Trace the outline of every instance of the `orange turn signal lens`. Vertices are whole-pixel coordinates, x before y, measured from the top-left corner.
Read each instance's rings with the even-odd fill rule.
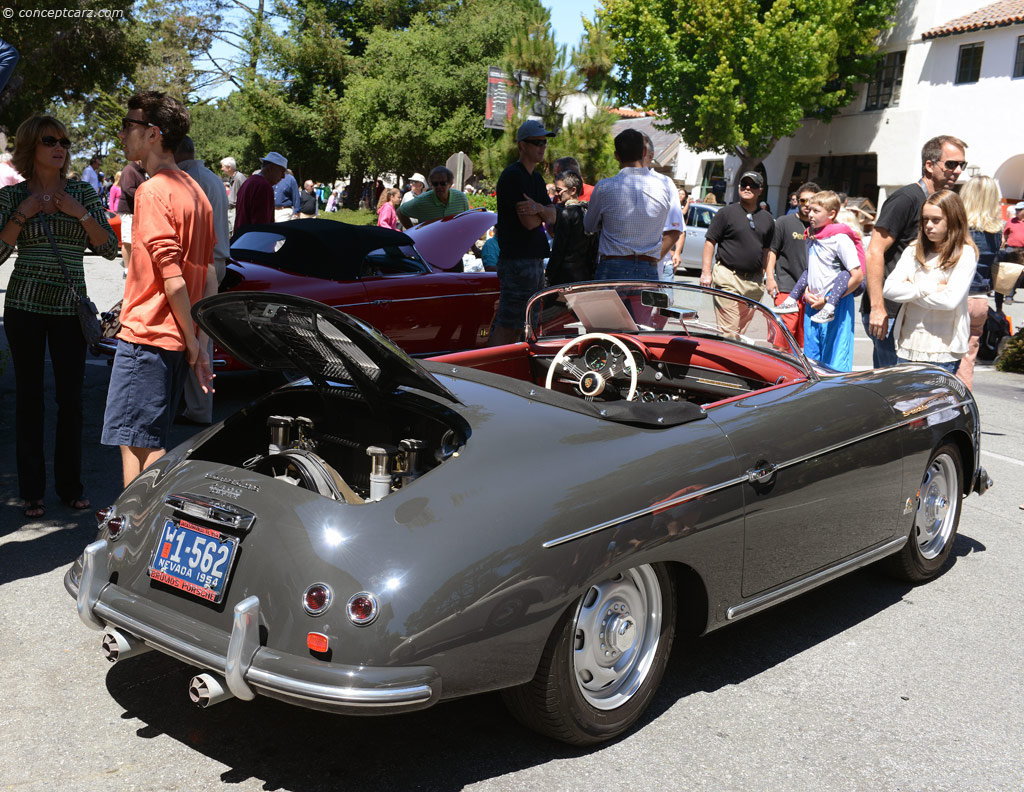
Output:
[[[321,653],[328,651],[329,645],[329,640],[327,636],[321,633],[311,632],[307,636],[307,645],[310,650],[314,652]]]

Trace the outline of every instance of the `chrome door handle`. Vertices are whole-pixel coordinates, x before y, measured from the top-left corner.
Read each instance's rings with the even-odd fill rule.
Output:
[[[777,466],[765,460],[759,460],[753,468],[747,470],[747,474],[748,482],[752,484],[761,483],[771,478],[777,470]]]

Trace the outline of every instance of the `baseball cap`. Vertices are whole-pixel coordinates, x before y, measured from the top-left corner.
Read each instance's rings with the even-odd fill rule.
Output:
[[[1019,211],[1023,209],[1024,209],[1024,201],[1020,201],[1014,206],[1015,211]]]
[[[411,182],[417,181],[425,185],[426,185],[426,178],[421,174],[417,172],[412,175],[409,179],[410,183]]]
[[[520,142],[529,138],[542,137],[553,137],[557,133],[546,130],[544,126],[540,121],[532,120],[527,120],[518,129],[516,140]]]
[[[754,183],[759,188],[763,187],[763,177],[758,172],[752,171],[747,171],[742,174],[739,181],[748,180]]]
[[[261,162],[269,162],[283,168],[287,169],[287,160],[284,156],[277,152],[271,151],[265,157],[261,158]]]

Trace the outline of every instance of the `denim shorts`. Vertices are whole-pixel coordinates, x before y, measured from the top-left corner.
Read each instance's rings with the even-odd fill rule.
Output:
[[[499,258],[497,268],[500,290],[499,304],[494,322],[495,326],[514,328],[521,328],[525,322],[526,306],[530,298],[544,287],[544,259],[534,258]]]
[[[185,351],[171,351],[156,347],[119,340],[110,376],[101,440],[104,445],[159,449],[166,448],[171,427],[188,369]]]

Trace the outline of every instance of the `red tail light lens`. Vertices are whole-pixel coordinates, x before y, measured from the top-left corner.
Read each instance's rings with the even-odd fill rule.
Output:
[[[112,511],[113,507],[109,505],[108,507],[102,508],[95,511],[95,516],[98,525],[102,525]]]
[[[307,646],[311,651],[319,653],[324,653],[328,651],[329,645],[329,641],[327,636],[321,633],[311,632],[307,636]]]
[[[318,615],[324,612],[330,605],[332,598],[332,593],[330,587],[322,583],[317,583],[308,587],[303,596],[302,604],[307,613],[311,615]]]
[[[359,626],[364,626],[370,624],[377,617],[378,611],[378,603],[376,597],[372,594],[368,592],[360,592],[352,597],[348,602],[347,607],[348,616],[353,623]]]
[[[115,516],[106,523],[107,532],[111,540],[114,540],[118,538],[124,526],[124,518],[121,516]]]

